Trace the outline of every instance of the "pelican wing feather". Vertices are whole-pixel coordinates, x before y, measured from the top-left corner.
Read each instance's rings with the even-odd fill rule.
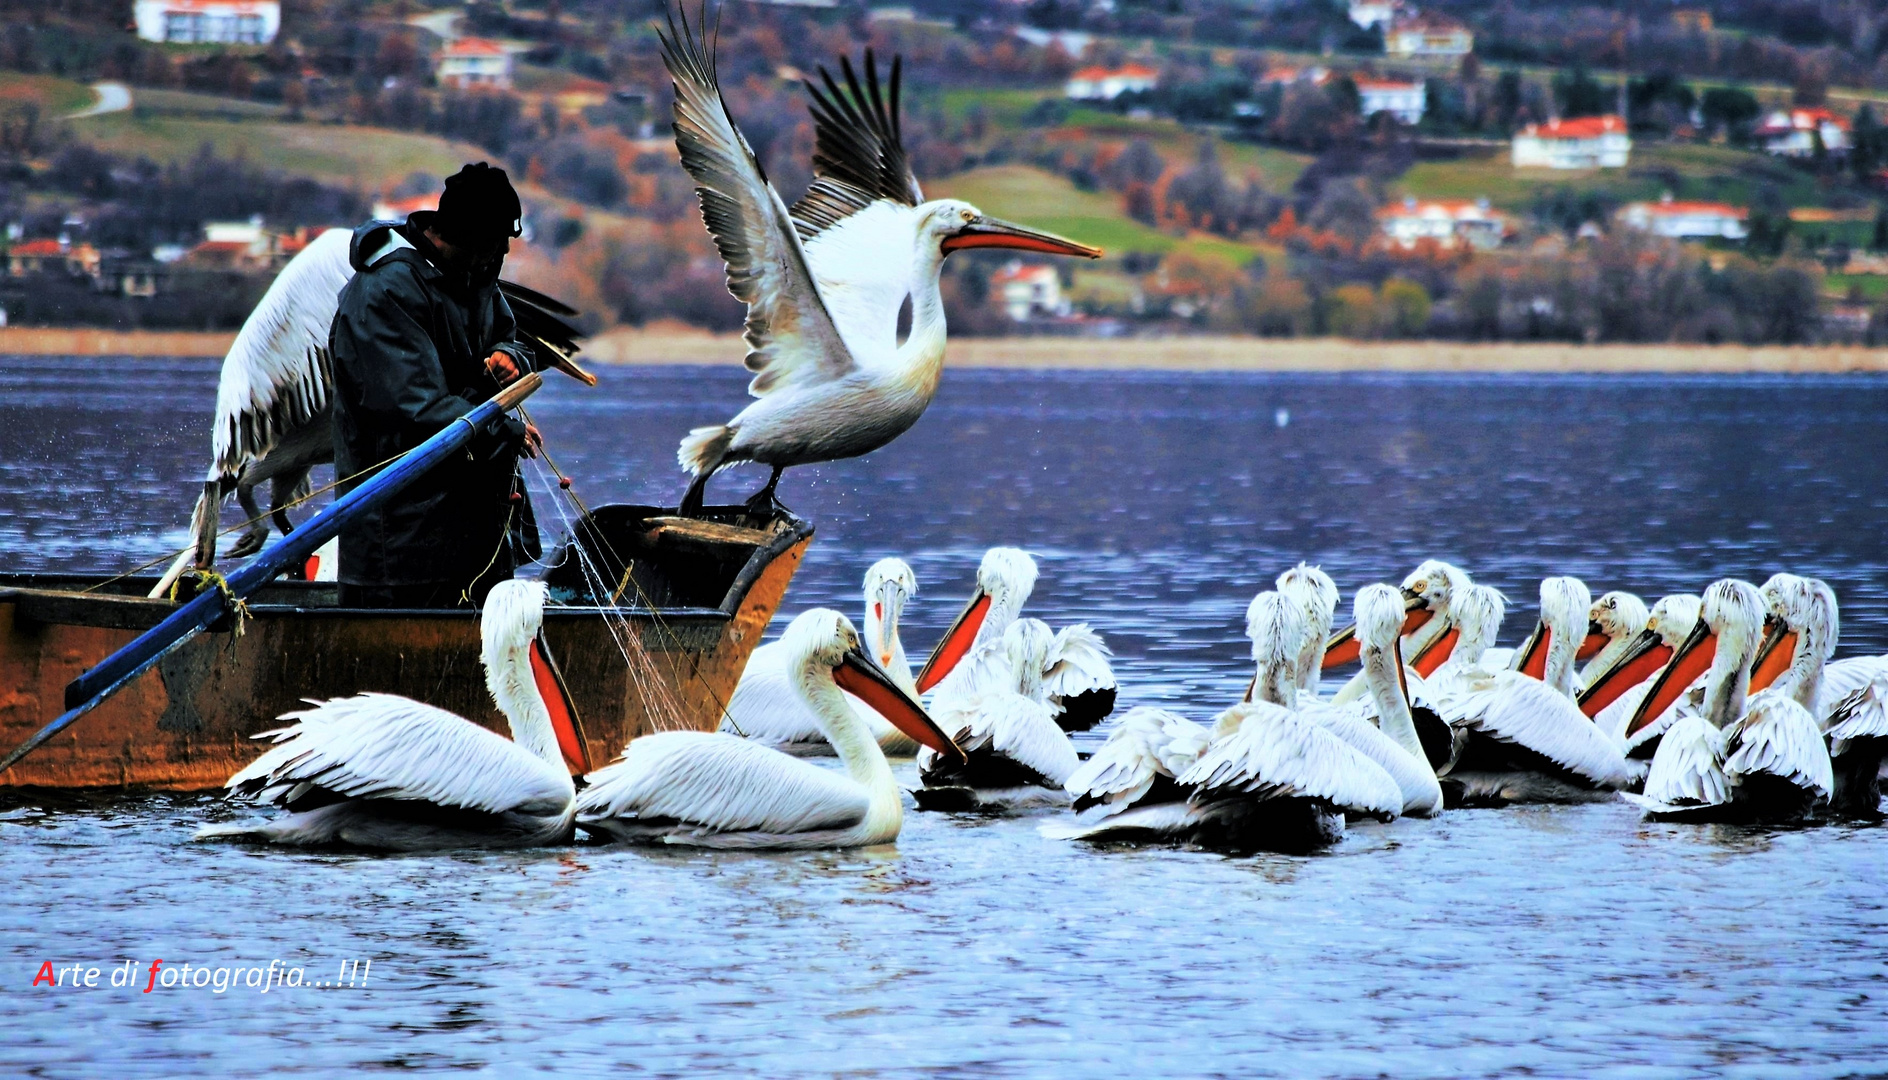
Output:
[[[786,755],[762,745],[730,735],[680,731],[646,735],[631,741],[619,760],[591,774],[578,800],[578,822],[588,824],[605,819],[635,819],[647,822],[679,822],[721,832],[800,833],[851,828],[861,823],[867,815],[870,799],[865,787],[843,774]]]
[[[1462,702],[1462,714],[1450,720],[1501,742],[1526,748],[1591,786],[1619,789],[1627,786],[1633,777],[1622,751],[1563,694],[1544,683],[1510,670],[1497,673],[1482,692],[1472,694]]]
[[[554,814],[569,804],[573,792],[569,775],[509,739],[444,710],[392,694],[369,693],[311,704],[312,708],[283,715],[293,725],[266,734],[276,745],[228,780],[228,788],[287,808],[315,789],[350,798],[422,801],[445,807],[493,813]]]
[[[1723,771],[1734,784],[1753,774],[1768,774],[1820,794],[1825,801],[1833,794],[1834,778],[1830,757],[1820,729],[1808,711],[1786,694],[1771,690],[1751,696],[1744,718],[1729,729]]]
[[[1382,768],[1327,731],[1284,708],[1265,702],[1248,702],[1227,711],[1241,713],[1232,735],[1216,740],[1201,758],[1176,779],[1183,786],[1196,788],[1195,802],[1235,796],[1262,799],[1298,797],[1321,799],[1344,811],[1390,819],[1400,814],[1404,799],[1396,781]]]
[[[1000,690],[934,701],[933,716],[942,730],[953,733],[953,742],[974,759],[980,751],[988,751],[1026,767],[1052,786],[1061,787],[1081,763],[1066,733],[1055,722],[1052,707],[1012,691]],[[921,775],[938,756],[927,747],[917,755]]]
[[[1675,720],[1664,736],[1654,757],[1641,796],[1625,795],[1629,800],[1655,813],[1723,805],[1730,800],[1730,785],[1724,771],[1725,733],[1701,715],[1688,715]]]
[[[843,88],[823,66],[819,73],[825,89],[811,80],[806,81],[815,125],[814,180],[806,194],[792,206],[791,215],[801,237],[807,241],[881,200],[914,208],[924,199],[902,142],[899,111],[902,58],[893,57],[888,84],[881,86],[876,61],[870,49],[866,50],[863,84],[848,58],[841,57]]]
[[[1101,636],[1086,623],[1076,623],[1058,630],[1050,650],[1044,678],[1044,690],[1054,701],[1089,691],[1116,688],[1116,681],[1109,660],[1111,654]]]
[[[674,85],[674,131],[683,166],[696,181],[702,216],[727,267],[727,287],[748,309],[745,331],[747,369],[756,373],[748,389],[757,398],[785,385],[836,380],[853,371],[855,364],[817,289],[790,214],[730,116],[721,95],[714,68],[697,27],[690,26],[684,13],[679,29],[671,13],[668,31],[661,34],[662,55]]]
[[[1096,805],[1100,816],[1119,813],[1134,806],[1147,796],[1161,777],[1171,780],[1205,752],[1209,737],[1206,728],[1171,711],[1143,706],[1124,715],[1101,748],[1072,772],[1063,785],[1076,800],[1079,810]]]
[[[1848,751],[1853,741],[1888,738],[1888,683],[1877,679],[1837,700],[1830,710],[1824,730],[1832,757],[1839,757]]]

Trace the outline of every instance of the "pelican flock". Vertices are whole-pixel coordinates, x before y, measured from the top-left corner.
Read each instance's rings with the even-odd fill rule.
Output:
[[[1041,577],[1034,557],[1003,545],[982,554],[969,598],[914,675],[900,630],[919,583],[907,561],[884,557],[864,572],[862,633],[840,612],[815,607],[751,655],[717,732],[659,732],[631,740],[616,761],[579,779],[561,683],[543,677],[543,584],[511,581],[492,590],[481,624],[486,685],[510,726],[510,739],[420,702],[370,692],[289,714],[261,758],[229,779],[229,790],[284,811],[269,822],[205,827],[201,837],[397,849],[567,843],[580,832],[596,840],[743,849],[852,847],[896,841],[909,799],[922,811],[1059,814],[1039,831],[1057,840],[1186,842],[1229,851],[1316,852],[1341,841],[1353,825],[1433,818],[1452,809],[1627,800],[1655,820],[1793,822],[1880,817],[1880,775],[1888,747],[1888,655],[1837,659],[1837,597],[1824,581],[1782,573],[1757,586],[1735,578],[1647,603],[1561,574],[1541,579],[1533,629],[1515,648],[1495,644],[1511,601],[1452,562],[1428,559],[1400,581],[1357,588],[1348,625],[1334,629],[1343,594],[1323,568],[1302,562],[1279,573],[1245,610],[1253,674],[1206,724],[1155,703],[1126,709],[1086,754],[1071,737],[1110,718],[1120,692],[1109,646],[1087,621],[1055,629],[1023,612]],[[770,184],[725,105],[701,26],[673,16],[658,37],[675,92],[675,139],[736,297],[744,303],[751,404],[727,422],[692,429],[677,456],[692,479],[678,511],[699,513],[710,476],[747,461],[772,470],[748,508],[772,513],[784,468],[870,453],[912,427],[938,389],[946,338],[938,275],[950,251],[983,246],[1095,258],[1097,248],[996,219],[959,200],[925,200],[900,140],[900,61],[883,77],[873,54],[807,84],[815,123],[814,184],[790,207]],[[198,508],[199,559],[230,488],[254,515],[252,487],[269,479],[279,509],[325,452],[327,389],[320,343],[347,271],[345,231],[322,235],[287,267],[244,329],[223,368],[213,470]],[[580,378],[569,308],[509,284],[505,293],[549,362]],[[1360,670],[1326,695],[1324,671],[1354,662]],[[893,762],[909,758],[913,785],[900,785]],[[911,332],[898,339],[899,308],[910,301]]]

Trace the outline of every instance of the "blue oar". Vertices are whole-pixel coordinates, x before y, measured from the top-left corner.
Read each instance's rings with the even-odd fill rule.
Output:
[[[541,375],[529,373],[341,497],[226,577],[223,587],[207,589],[159,623],[66,686],[66,712],[0,760],[1,773],[68,726],[223,615],[233,603],[244,598],[290,566],[303,562],[320,546],[360,516],[381,505],[432,468],[467,445],[486,426],[537,390],[542,384]]]

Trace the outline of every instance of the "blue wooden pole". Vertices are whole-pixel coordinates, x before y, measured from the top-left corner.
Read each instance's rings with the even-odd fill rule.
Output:
[[[279,539],[225,578],[229,592],[214,587],[201,593],[158,624],[70,683],[66,689],[66,712],[0,760],[2,773],[226,613],[230,604],[245,598],[287,568],[305,560],[320,546],[360,516],[381,505],[445,459],[464,448],[486,426],[541,387],[541,375],[531,372],[327,506],[290,534]]]

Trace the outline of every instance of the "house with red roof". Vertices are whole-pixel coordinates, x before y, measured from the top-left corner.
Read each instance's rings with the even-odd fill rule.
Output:
[[[1403,124],[1416,125],[1423,117],[1426,105],[1426,87],[1423,81],[1384,79],[1359,75],[1353,78],[1359,97],[1359,110],[1361,115],[1368,118],[1379,112],[1388,112]]]
[[[1626,168],[1631,149],[1631,141],[1625,120],[1617,114],[1552,121],[1545,124],[1529,124],[1512,137],[1512,165],[1517,168],[1535,167],[1557,169]]]
[[[1071,75],[1066,84],[1066,97],[1072,100],[1092,100],[1111,101],[1125,93],[1150,91],[1157,86],[1159,74],[1155,69],[1136,63],[1128,63],[1118,68],[1095,66],[1084,67]]]
[[[1395,15],[1384,32],[1384,47],[1386,55],[1401,59],[1432,58],[1454,58],[1467,55],[1473,51],[1473,32],[1460,21],[1437,12],[1406,12]]]
[[[1488,199],[1419,199],[1410,195],[1399,202],[1387,204],[1376,211],[1379,227],[1390,242],[1404,249],[1414,249],[1422,240],[1431,240],[1444,249],[1467,247],[1479,250],[1494,249],[1516,230],[1510,216],[1492,208]]]
[[[1659,202],[1635,202],[1625,205],[1616,213],[1616,221],[1629,228],[1675,239],[1701,239],[1714,238],[1742,240],[1748,235],[1748,212],[1746,208],[1718,202],[1675,200],[1668,191]]]
[[[1045,265],[1027,265],[1018,260],[1013,260],[991,276],[990,287],[999,298],[1006,312],[1013,321],[1024,322],[1036,316],[1065,317],[1071,313],[1071,303],[1063,296],[1056,268]]]
[[[1825,108],[1815,107],[1772,111],[1752,133],[1769,154],[1791,157],[1808,157],[1816,152],[1818,138],[1825,153],[1845,154],[1852,146],[1850,121]]]
[[[498,43],[485,38],[465,37],[449,42],[440,53],[434,70],[440,85],[463,89],[509,89],[512,84],[512,60],[510,52]]]

